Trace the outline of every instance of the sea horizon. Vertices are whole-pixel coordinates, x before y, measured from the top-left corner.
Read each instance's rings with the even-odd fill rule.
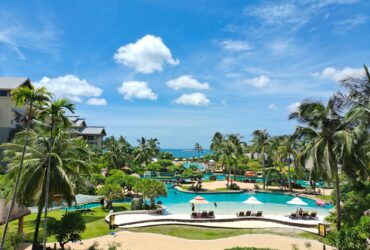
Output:
[[[198,153],[198,152],[193,149],[184,149],[164,148],[160,150],[162,151],[160,152],[168,152],[172,153],[175,158],[182,158],[197,157],[212,153],[213,152],[209,149],[203,149],[203,151]]]

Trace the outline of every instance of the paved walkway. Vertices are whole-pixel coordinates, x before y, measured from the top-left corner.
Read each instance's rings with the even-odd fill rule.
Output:
[[[285,236],[258,234],[251,234],[213,240],[190,240],[158,234],[148,233],[137,233],[124,231],[117,233],[116,237],[110,236],[104,236],[83,241],[82,244],[69,244],[70,248],[76,250],[86,250],[95,242],[99,243],[99,248],[108,249],[108,244],[112,244],[114,242],[122,245],[117,249],[128,250],[175,250],[205,250],[209,249],[216,250],[221,250],[238,246],[243,247],[252,247],[269,248],[285,250],[291,250],[293,245],[297,246],[301,250],[307,249],[316,250],[323,250],[323,244],[315,241],[298,238],[294,238]],[[327,250],[334,250],[330,247],[326,247]],[[305,246],[310,244],[310,248]]]

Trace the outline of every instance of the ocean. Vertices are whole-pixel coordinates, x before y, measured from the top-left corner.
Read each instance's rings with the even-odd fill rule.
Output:
[[[199,154],[193,149],[161,149],[162,152],[171,152],[175,158],[186,158],[202,156],[206,154],[210,154],[212,151],[209,149],[204,149],[203,152],[199,153]]]

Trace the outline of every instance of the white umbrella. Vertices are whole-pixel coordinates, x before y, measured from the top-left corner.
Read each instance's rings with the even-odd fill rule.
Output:
[[[242,203],[252,205],[252,209],[254,209],[254,205],[259,205],[264,204],[258,200],[253,196],[250,197]]]
[[[286,203],[289,203],[287,204],[296,205],[308,205],[308,204],[298,197],[296,197],[294,198]]]
[[[189,203],[201,205],[199,204],[206,204],[210,203],[201,196],[196,196],[195,198],[189,201]],[[199,207],[198,205],[198,209],[199,211]]]

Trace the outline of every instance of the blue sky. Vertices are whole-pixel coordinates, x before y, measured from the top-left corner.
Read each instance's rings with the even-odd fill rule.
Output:
[[[338,83],[344,76],[359,74],[362,64],[369,64],[370,19],[370,0],[309,0],[255,1],[221,0],[173,1],[169,0],[101,1],[19,1],[1,0],[0,5],[0,76],[27,76],[38,86],[45,85],[57,93],[57,97],[69,97],[77,103],[77,114],[87,119],[89,125],[104,125],[109,135],[124,135],[131,143],[141,136],[159,138],[162,148],[192,148],[197,141],[207,149],[211,138],[216,130],[225,133],[240,132],[248,141],[254,129],[266,129],[273,135],[292,133],[296,122],[288,121],[287,116],[303,99],[309,98],[325,100],[339,88]]]

